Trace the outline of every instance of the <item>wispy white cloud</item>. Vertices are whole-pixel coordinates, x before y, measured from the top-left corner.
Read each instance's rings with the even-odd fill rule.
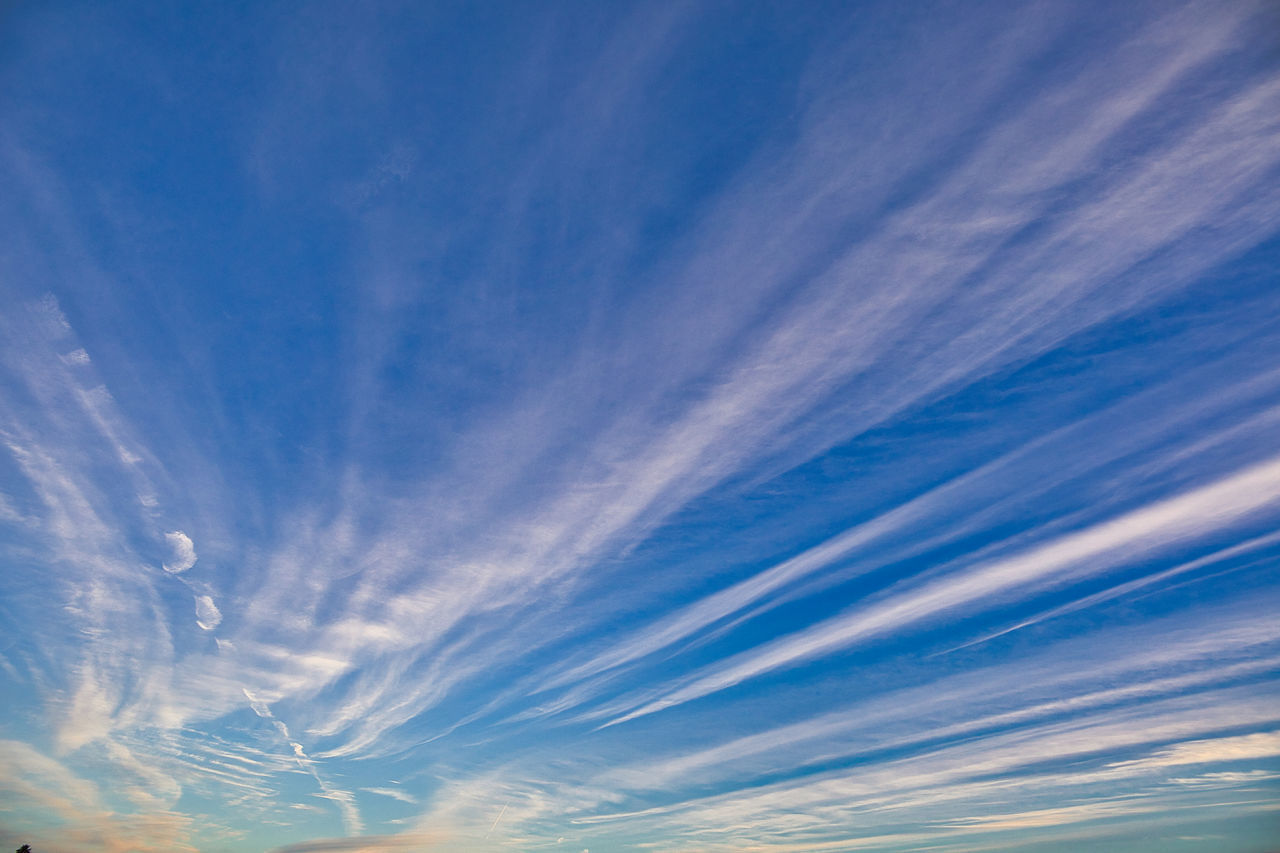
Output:
[[[1081,814],[1136,808],[1135,814],[1176,810],[1176,794],[1161,786],[1160,770],[1221,760],[1222,755],[1244,762],[1269,758],[1275,747],[1272,733],[1188,741],[1148,752],[1148,757],[1111,765],[1085,760],[1088,755],[1185,736],[1206,725],[1231,726],[1230,715],[1200,719],[1201,709],[1174,701],[1159,703],[1140,713],[1094,715],[1076,722],[1052,724],[1009,735],[986,736],[963,746],[947,746],[908,758],[871,762],[851,771],[837,771],[795,781],[768,785],[637,812],[578,819],[586,822],[624,820],[674,822],[693,832],[727,835],[749,826],[753,832],[784,837],[805,828],[833,833],[851,841],[899,824],[914,810],[936,814],[944,803],[951,814],[939,836],[959,827],[1015,828],[1012,823],[995,827],[1008,817],[992,809],[990,803],[1037,796],[1089,798],[1080,808]],[[1149,782],[1141,794],[1112,795],[1116,782],[1147,774]],[[1240,721],[1268,719],[1260,703]],[[1036,769],[1066,760],[1076,762],[1072,769]],[[1049,827],[1074,822],[1065,814],[1044,822]],[[1032,808],[1023,814],[1049,816],[1047,811]],[[966,807],[980,810],[969,817],[958,817]]]
[[[1223,529],[1273,507],[1280,498],[1280,459],[1273,459],[1176,497],[1168,498],[1004,559],[984,564],[922,584],[903,584],[909,588],[890,592],[877,603],[856,605],[849,611],[803,631],[740,654],[695,676],[665,695],[611,721],[615,724],[701,697],[780,668],[796,664],[874,636],[901,629],[938,614],[964,609],[978,602],[986,608],[1001,603],[1015,593],[1025,596],[1087,577],[1143,555],[1151,555]]]
[[[291,751],[298,766],[312,777],[321,791],[312,795],[331,801],[335,804],[342,816],[344,827],[349,834],[356,835],[363,833],[365,828],[354,794],[331,784],[320,773],[316,762],[307,754],[303,745],[295,740],[285,723],[276,717],[268,705],[245,688],[241,690],[256,715],[271,722]]]
[[[1193,344],[1201,364],[1074,422],[991,424],[982,453],[945,455],[934,476],[905,470],[892,489],[798,521],[763,546],[726,542],[694,569],[660,550],[711,502],[750,493],[840,443],[888,429],[948,395],[977,390],[1109,322],[1178,299],[1209,270],[1272,238],[1280,211],[1280,87],[1272,74],[1219,80],[1254,21],[1255,5],[1234,2],[1203,16],[1194,4],[1140,12],[1100,41],[1105,52],[1058,65],[1076,18],[1051,3],[998,22],[968,21],[949,50],[968,56],[954,81],[901,84],[948,103],[921,111],[914,96],[865,100],[843,34],[810,61],[785,131],[770,137],[655,251],[641,237],[663,190],[617,212],[617,237],[601,237],[562,278],[590,283],[587,329],[550,355],[483,330],[478,350],[514,365],[472,399],[424,406],[387,378],[423,334],[421,227],[398,228],[395,204],[435,181],[430,155],[395,141],[339,204],[366,253],[352,264],[359,291],[344,325],[340,425],[321,438],[348,454],[303,487],[282,475],[264,511],[227,496],[253,493],[250,475],[198,458],[223,446],[197,427],[218,403],[165,400],[165,421],[123,410],[129,370],[75,331],[53,295],[22,301],[0,323],[0,434],[13,467],[0,504],[22,565],[46,566],[52,591],[30,611],[50,627],[0,659],[25,663],[62,762],[102,762],[155,823],[154,849],[185,849],[188,825],[168,812],[185,792],[283,801],[297,773],[354,834],[365,830],[357,792],[424,806],[415,834],[313,842],[287,850],[464,849],[492,829],[497,843],[532,849],[572,826],[660,828],[698,847],[745,845],[809,850],[932,844],[950,834],[1022,830],[1169,811],[1174,795],[1153,793],[1166,768],[1267,760],[1271,734],[1223,732],[1272,724],[1259,681],[1275,670],[1275,635],[1264,615],[1237,601],[1217,630],[1186,613],[1164,648],[1107,656],[1103,640],[1147,643],[1151,637],[1091,630],[1038,660],[915,684],[884,676],[862,703],[816,698],[813,715],[760,727],[723,690],[812,661],[961,622],[991,640],[995,616],[1025,629],[1273,548],[1280,460],[1268,456],[1279,376],[1256,364],[1257,352]],[[520,128],[533,156],[450,227],[486,233],[501,250],[454,286],[466,310],[440,325],[484,328],[502,285],[534,268],[537,206],[625,195],[588,185],[630,154],[614,149],[643,130],[646,104],[701,13],[684,4],[635,13],[575,77],[575,108]],[[61,238],[56,270],[79,263],[98,286],[74,194],[43,173],[40,160],[6,135],[3,162]],[[362,63],[343,53],[323,75],[297,83],[255,145],[263,187],[296,113],[323,103]],[[438,789],[380,786],[353,762],[427,744],[464,770]],[[51,769],[57,785],[17,793],[82,819],[105,795]],[[664,709],[687,715],[662,755],[627,740]],[[1088,790],[1090,803],[993,811],[975,801]],[[684,744],[702,723],[693,701],[714,695],[729,708],[710,737]],[[416,449],[402,467],[379,456],[401,428]],[[788,705],[812,685],[799,676],[759,702]],[[842,611],[819,594],[855,580],[865,585]],[[1255,769],[1204,771],[1225,786],[1262,780]],[[813,621],[786,623],[781,606],[817,602]],[[902,37],[918,48],[937,24],[909,23]],[[898,721],[905,706],[931,716],[924,731]],[[541,727],[555,724],[559,754],[549,759]],[[1123,782],[1139,794],[1106,800],[1100,789]],[[1067,760],[1089,765],[1075,773],[1032,767]],[[210,363],[184,340],[174,358]],[[14,768],[46,767],[15,747]],[[1071,668],[1068,650],[1088,655],[1092,668]],[[1188,87],[1212,83],[1214,97],[1188,97]],[[816,771],[858,757],[865,769]],[[1104,749],[1134,757],[1107,764]]]
[[[133,815],[115,813],[108,805],[97,785],[75,774],[61,763],[42,754],[26,744],[15,741],[0,741],[0,787],[5,793],[5,811],[11,814],[22,808],[28,816],[51,811],[62,825],[59,847],[73,853],[87,853],[94,850],[136,850],[142,853],[160,853],[165,850],[195,853],[196,848],[189,843],[192,820],[186,816],[157,806],[151,797],[140,804],[151,808]],[[138,766],[145,773],[155,777],[154,771]]]
[[[494,791],[521,791],[521,784],[543,792],[513,817],[514,829],[556,825],[557,814],[581,827],[624,827],[638,837],[687,838],[687,844],[769,844],[804,830],[815,849],[868,846],[889,842],[881,830],[909,824],[930,827],[915,841],[894,838],[907,846],[942,838],[959,824],[1003,833],[991,802],[1029,802],[1028,817],[1065,798],[1089,804],[1078,812],[1170,818],[1188,805],[1166,797],[1162,773],[1167,766],[1267,761],[1274,734],[1232,735],[1243,726],[1275,726],[1274,698],[1248,681],[1274,669],[1280,633],[1261,616],[1269,607],[1261,601],[1253,614],[1230,608],[1205,614],[1205,623],[1193,626],[1176,617],[1141,629],[1114,629],[1043,650],[1026,659],[975,669],[901,691],[877,694],[824,714],[779,726],[763,723],[753,735],[726,738],[719,723],[698,732],[685,747],[610,765],[588,776],[582,770],[567,775],[587,782],[538,788],[536,768],[551,759],[537,754],[507,767],[503,778],[482,777],[456,791],[457,801],[436,798],[422,825],[447,812],[456,823],[484,828],[480,814],[461,820],[468,802],[493,803]],[[647,802],[664,804],[639,811],[614,811],[601,804]],[[797,779],[769,782],[779,768],[791,768]],[[689,800],[681,791],[725,790]],[[1116,754],[1140,756],[1124,762],[1108,762]],[[1044,827],[1070,825],[1069,815]],[[847,769],[821,772],[832,763]],[[1245,801],[1264,799],[1246,792]]]
[[[416,804],[418,800],[402,790],[394,788],[362,788],[361,790],[367,792],[394,799],[411,804]]]
[[[846,436],[942,389],[1043,350],[1074,331],[1178,288],[1206,264],[1240,249],[1241,242],[1195,242],[1195,257],[1158,281],[1147,278],[1112,289],[1102,301],[1091,282],[1111,282],[1140,260],[1184,237],[1193,223],[1225,215],[1250,219],[1232,234],[1266,234],[1264,208],[1277,199],[1256,197],[1248,214],[1226,200],[1252,187],[1269,163],[1276,92],[1263,83],[1204,118],[1204,129],[1178,140],[1015,252],[1006,252],[1006,241],[1052,200],[1040,194],[1068,179],[1072,162],[1081,163],[1201,64],[1225,49],[1242,18],[1226,16],[1192,38],[1177,17],[1159,23],[1157,34],[1126,46],[1119,65],[1089,70],[1109,85],[1095,87],[1092,77],[1064,82],[1054,121],[1075,130],[1055,152],[1030,144],[1048,119],[1049,106],[1037,105],[1011,120],[934,194],[888,218],[873,238],[857,244],[806,288],[731,362],[703,362],[706,391],[652,422],[643,408],[631,411],[587,440],[578,469],[603,472],[599,478],[570,484],[563,492],[537,493],[533,509],[496,518],[490,529],[515,531],[510,539],[500,534],[432,566],[430,586],[392,600],[405,613],[389,631],[426,640],[466,611],[477,626],[483,613],[527,594],[527,588],[576,574],[602,556],[624,550],[676,510],[771,446],[786,445],[791,428],[835,388],[858,383],[849,396],[865,402],[840,423]],[[402,587],[416,562],[364,565],[352,610],[382,599],[384,589]],[[943,308],[937,299],[956,297],[959,282],[985,264],[989,268],[981,297],[958,297],[937,329],[921,325]],[[410,521],[394,521],[367,545],[406,555],[413,552]],[[280,566],[278,592],[258,599],[265,614],[286,596],[297,603],[298,571],[313,562],[298,560],[298,570]],[[738,235],[713,219],[700,233],[699,260],[719,254],[717,239],[739,246]],[[712,598],[684,624],[657,629],[657,648],[719,611]],[[546,414],[517,408],[510,421],[557,426]],[[405,517],[437,517],[437,502],[429,499],[404,509]],[[785,193],[786,176],[759,187],[745,182],[736,192]],[[438,487],[451,501],[469,502],[467,487],[444,480]],[[1222,193],[1185,203],[1192,186],[1221,186]],[[1179,46],[1151,66],[1150,43],[1163,41]],[[785,280],[775,261],[754,259],[751,266]],[[644,650],[634,646],[592,666],[628,659]],[[989,223],[977,231],[943,227],[945,223]],[[1079,121],[1062,119],[1062,102],[1079,112]],[[579,389],[563,383],[551,391],[570,395],[574,401]],[[1044,267],[1059,271],[1050,280],[1027,272]],[[1003,198],[1008,210],[974,211]],[[836,438],[831,432],[811,446],[810,453]],[[353,545],[345,540],[329,550],[347,554]],[[431,701],[424,697],[408,707],[424,712]],[[790,178],[799,181],[814,164],[806,163]],[[769,589],[771,575],[746,583]],[[740,227],[740,217],[726,215],[724,226]],[[487,456],[480,431],[475,452]],[[555,442],[554,436],[535,436],[528,441]],[[803,556],[781,574],[805,565]],[[920,350],[924,359],[899,357]],[[322,587],[306,597],[319,602]]]

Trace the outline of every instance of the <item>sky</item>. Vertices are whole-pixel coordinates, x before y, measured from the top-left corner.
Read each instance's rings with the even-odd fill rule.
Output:
[[[1280,836],[1280,13],[1268,0],[723,2],[99,3],[52,0],[0,6],[0,850],[30,843],[35,853],[818,851],[1269,853]]]

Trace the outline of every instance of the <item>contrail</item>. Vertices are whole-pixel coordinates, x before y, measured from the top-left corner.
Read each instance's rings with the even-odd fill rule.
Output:
[[[509,800],[504,806],[486,834],[485,838],[487,839],[501,819],[509,805]]]

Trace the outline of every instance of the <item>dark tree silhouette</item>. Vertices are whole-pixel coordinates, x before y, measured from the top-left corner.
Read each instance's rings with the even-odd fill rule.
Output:
[[[32,853],[30,845],[24,844],[14,852],[17,853]]]

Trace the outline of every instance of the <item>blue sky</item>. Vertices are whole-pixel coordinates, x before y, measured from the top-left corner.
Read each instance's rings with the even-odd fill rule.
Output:
[[[1266,2],[1078,2],[14,4],[0,16],[0,734],[0,845],[47,851],[988,851],[1269,851],[1280,819],[1280,18]]]

